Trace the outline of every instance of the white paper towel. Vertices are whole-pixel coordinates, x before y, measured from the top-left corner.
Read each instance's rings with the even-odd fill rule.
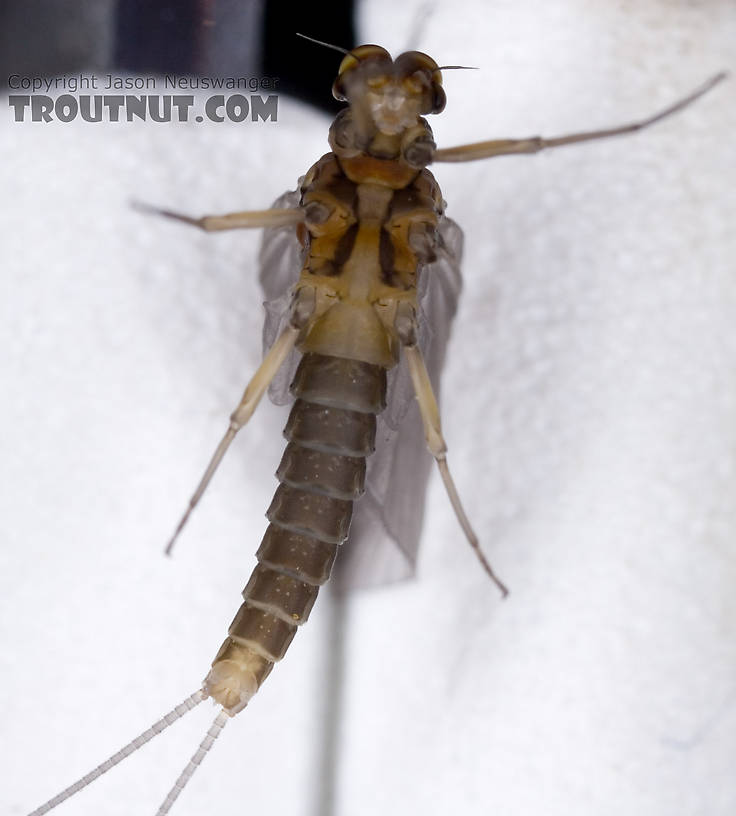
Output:
[[[736,195],[734,79],[679,116],[637,136],[525,157],[434,168],[452,215],[466,230],[465,289],[443,382],[443,420],[456,482],[486,551],[513,593],[503,604],[466,546],[437,479],[432,482],[418,580],[334,601],[326,596],[247,712],[234,719],[173,813],[399,814],[416,813],[726,816],[736,809],[736,701],[733,592],[736,515]],[[90,769],[197,687],[223,637],[254,559],[280,453],[283,414],[265,405],[237,442],[170,562],[160,552],[260,355],[255,233],[210,236],[131,211],[131,198],[195,214],[265,207],[326,150],[327,119],[282,97],[278,123],[243,125],[11,124],[3,115],[3,415],[2,566],[0,570],[3,814],[23,814]],[[463,2],[435,9],[419,42],[407,42],[418,7],[371,1],[363,6],[363,38],[397,51],[418,46],[443,63],[477,65],[480,71],[446,72],[447,110],[431,122],[440,147],[497,137],[553,135],[622,123],[654,113],[732,62],[736,17],[728,3]],[[67,814],[139,814],[156,808],[215,715],[208,704],[65,806]]]

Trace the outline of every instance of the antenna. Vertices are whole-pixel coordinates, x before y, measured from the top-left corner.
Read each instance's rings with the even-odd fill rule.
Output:
[[[426,30],[428,22],[436,10],[437,4],[436,0],[428,0],[421,4],[415,12],[412,27],[404,51],[418,50],[417,45],[420,41]]]
[[[319,40],[303,34],[299,32],[295,32],[296,36],[304,39],[313,43],[326,47],[330,49],[335,50],[345,55],[350,53],[348,50],[336,45],[323,41]]]

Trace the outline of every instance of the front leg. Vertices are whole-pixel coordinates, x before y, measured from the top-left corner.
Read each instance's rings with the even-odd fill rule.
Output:
[[[297,224],[305,220],[305,211],[301,208],[272,209],[256,211],[246,211],[230,213],[219,215],[206,215],[199,218],[195,218],[187,215],[137,202],[133,202],[133,207],[142,213],[159,215],[197,227],[207,232],[246,228],[277,227]]]
[[[493,140],[437,150],[433,154],[432,162],[463,162],[494,157],[500,155],[536,153],[544,149],[631,133],[641,130],[683,109],[701,97],[727,76],[726,72],[721,72],[690,94],[662,111],[646,119],[614,128],[571,134],[554,138],[532,137],[520,139],[509,139]]]

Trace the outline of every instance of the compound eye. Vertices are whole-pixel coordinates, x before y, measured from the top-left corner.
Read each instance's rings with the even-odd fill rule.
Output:
[[[367,87],[372,90],[378,90],[384,86],[387,82],[387,79],[385,75],[380,75],[376,76],[367,78],[366,83]]]
[[[402,77],[405,84],[412,93],[423,95],[421,113],[439,113],[444,107],[446,99],[442,86],[442,79],[441,72],[436,62],[426,54],[416,51],[411,51],[400,55],[395,62],[395,69],[398,76]]]
[[[428,55],[422,52],[414,51],[410,51],[399,55],[395,61],[396,70],[403,75],[407,76],[415,72],[420,71],[432,75],[439,70],[437,63]]]
[[[380,71],[379,65],[391,65],[390,53],[380,46],[371,44],[356,47],[344,57],[340,66],[337,77],[333,85],[333,96],[339,101],[346,101],[346,80],[349,81],[354,72],[358,70],[365,70],[368,65],[375,65]]]
[[[446,103],[446,95],[444,89],[438,84],[434,86],[434,96],[432,106],[432,113],[439,113],[444,110]]]
[[[391,63],[391,58],[389,52],[380,46],[371,44],[365,44],[357,47],[348,53],[343,59],[338,72],[338,77],[342,76],[344,72],[356,67],[359,64],[378,59]]]
[[[418,95],[431,86],[431,77],[422,71],[415,71],[414,73],[404,79],[404,85],[410,93]]]

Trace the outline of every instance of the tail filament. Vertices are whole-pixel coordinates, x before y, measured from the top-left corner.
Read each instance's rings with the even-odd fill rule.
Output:
[[[203,691],[199,690],[187,698],[141,734],[90,772],[32,812],[28,816],[42,816],[87,786],[144,745],[198,705],[205,697]]]
[[[223,729],[230,717],[223,708],[218,714],[198,748],[180,775],[169,793],[157,812],[156,816],[166,816],[169,812],[171,807],[193,775]]]

